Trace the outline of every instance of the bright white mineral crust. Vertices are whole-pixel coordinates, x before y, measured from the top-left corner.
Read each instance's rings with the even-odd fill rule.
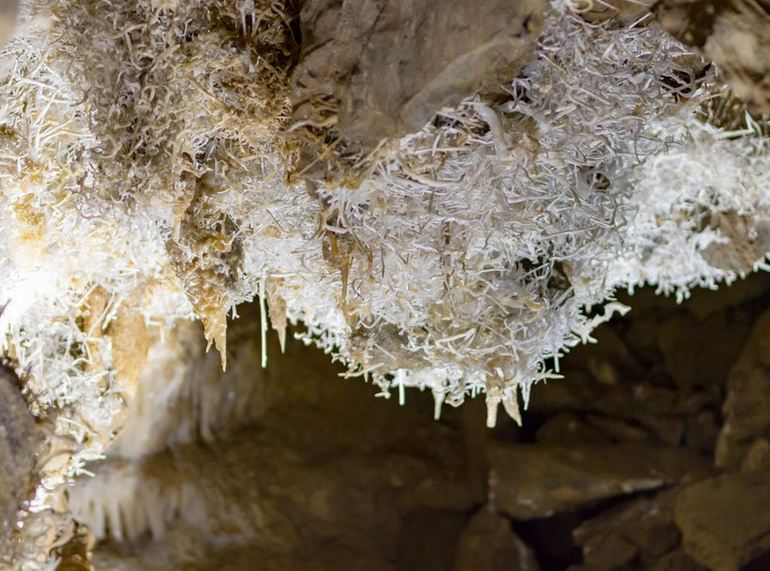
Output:
[[[224,354],[225,317],[239,303],[259,297],[280,337],[292,323],[307,343],[314,343],[349,367],[349,374],[377,384],[384,396],[411,386],[431,389],[440,408],[484,393],[492,426],[500,404],[518,423],[532,384],[558,375],[558,357],[589,337],[595,325],[629,309],[613,301],[613,290],[651,284],[682,299],[693,286],[711,287],[763,266],[770,201],[770,156],[762,126],[746,115],[744,130],[725,132],[708,119],[708,99],[724,96],[718,71],[646,20],[624,29],[586,23],[561,2],[549,13],[535,58],[511,84],[511,101],[496,107],[475,97],[439,114],[445,118],[386,146],[359,187],[326,186],[313,195],[288,175],[293,151],[281,139],[289,114],[287,79],[275,61],[289,31],[278,1],[254,14],[252,3],[214,2],[59,0],[24,5],[15,34],[0,52],[0,247],[3,347],[24,383],[34,413],[53,422],[55,451],[32,509],[63,505],[55,490],[107,451],[143,395],[142,384],[176,386],[180,367],[203,357],[202,332]],[[726,243],[743,248],[742,266],[705,252]],[[246,20],[264,25],[258,43]]]

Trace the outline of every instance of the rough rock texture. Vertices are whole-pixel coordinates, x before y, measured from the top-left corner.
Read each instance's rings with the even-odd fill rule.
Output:
[[[308,0],[301,11],[303,45],[299,63],[294,73],[294,120],[320,126],[330,120],[328,103],[338,102],[337,128],[343,137],[375,141],[385,137],[394,137],[417,131],[442,107],[459,103],[461,99],[481,90],[497,90],[500,84],[515,75],[531,59],[546,6],[544,0],[487,0],[472,2],[465,0],[448,0],[437,4],[415,0]],[[327,101],[326,110],[319,104]]]
[[[530,550],[512,530],[510,521],[504,517],[495,513],[491,508],[485,507],[473,516],[464,530],[460,540],[453,571],[536,571],[538,566]]]
[[[728,391],[723,410],[725,421],[720,433],[716,450],[716,464],[722,468],[735,470],[740,467],[754,442],[761,437],[770,437],[770,371],[770,312],[766,311],[756,323],[738,361],[730,372],[727,387]]]
[[[638,291],[635,313],[598,329],[599,347],[576,350],[561,363],[567,380],[536,386],[528,424],[521,429],[509,421],[488,432],[483,429],[483,402],[446,410],[439,422],[430,421],[431,399],[410,395],[405,404],[371,399],[367,385],[333,378],[339,371],[327,364],[323,355],[288,339],[284,356],[275,342],[270,344],[268,369],[260,370],[260,351],[254,335],[259,319],[256,304],[239,308],[240,319],[228,327],[228,373],[221,373],[215,354],[190,362],[190,369],[211,377],[202,389],[172,387],[182,395],[180,403],[155,403],[166,411],[143,459],[140,447],[124,441],[111,459],[92,467],[98,476],[83,480],[70,492],[80,518],[98,539],[93,558],[97,571],[253,569],[255,560],[265,569],[334,569],[450,571],[510,569],[560,571],[706,571],[714,551],[753,562],[763,544],[763,489],[747,482],[765,479],[770,444],[757,435],[741,466],[743,484],[717,491],[712,464],[728,370],[754,342],[747,329],[770,303],[768,276],[758,275],[735,291],[701,292],[683,305]],[[205,401],[209,403],[205,416],[215,427],[232,420],[230,430],[209,430],[201,443],[189,426],[175,426]],[[749,530],[736,526],[735,535],[723,533],[708,502],[716,502],[752,523]],[[675,360],[677,352],[690,364],[697,349],[703,362],[694,373]],[[74,566],[82,564],[83,541],[72,544]],[[237,414],[227,395],[242,395]],[[143,433],[132,430],[124,436],[143,442]],[[149,384],[139,394],[161,390],[164,386]],[[702,539],[710,533],[721,536],[723,543]],[[709,477],[705,490],[692,480]],[[701,330],[721,332],[722,336],[700,335]]]
[[[766,142],[751,129],[738,136],[700,119],[699,109],[719,75],[654,25],[625,28],[621,16],[606,23],[576,16],[578,2],[555,2],[526,73],[509,79],[507,97],[469,98],[367,165],[366,184],[293,186],[281,129],[308,128],[323,149],[348,145],[326,126],[369,139],[365,108],[394,121],[396,134],[467,79],[452,63],[465,61],[482,90],[488,53],[470,49],[478,69],[463,55],[487,26],[455,30],[427,8],[420,26],[392,10],[408,3],[340,2],[339,7],[377,20],[359,37],[343,39],[345,46],[362,43],[340,93],[320,94],[321,116],[287,125],[288,73],[297,46],[291,1],[107,2],[71,1],[35,4],[35,16],[3,53],[2,157],[3,279],[2,301],[13,300],[2,322],[8,349],[39,411],[61,410],[58,429],[81,445],[59,471],[73,478],[109,445],[127,413],[153,402],[161,408],[178,372],[210,367],[211,359],[184,361],[176,351],[154,386],[139,369],[158,364],[176,320],[200,319],[225,360],[225,317],[233,305],[256,296],[270,303],[279,333],[289,321],[307,325],[307,337],[350,365],[349,374],[373,378],[383,393],[409,385],[433,390],[439,408],[487,391],[491,426],[500,405],[520,423],[519,396],[527,400],[533,381],[551,377],[565,348],[586,340],[603,317],[597,307],[619,285],[654,284],[683,298],[690,287],[731,279],[762,260],[766,243],[757,224],[734,225],[732,212],[768,212]],[[388,566],[387,553],[400,545],[398,565],[423,569],[452,563],[425,556],[445,533],[452,549],[468,514],[481,503],[515,496],[494,486],[488,499],[456,476],[461,453],[415,421],[403,433],[425,445],[412,456],[375,434],[401,428],[401,417],[375,424],[369,410],[354,430],[332,431],[326,423],[352,402],[338,399],[317,418],[312,404],[287,401],[264,419],[257,437],[222,435],[213,454],[197,440],[197,416],[241,407],[241,382],[251,381],[245,368],[237,382],[190,394],[186,404],[163,417],[188,440],[159,438],[148,458],[110,459],[85,494],[84,514],[95,534],[149,542],[148,552],[197,565],[247,564],[257,554],[270,565]],[[716,322],[676,321],[654,343],[660,351],[645,362],[626,350],[622,334],[609,344],[613,359],[586,359],[562,420],[499,436],[512,456],[492,463],[518,470],[519,452],[566,433],[608,442],[574,447],[598,452],[600,491],[596,492],[585,458],[563,453],[548,458],[550,472],[523,472],[531,498],[556,518],[591,518],[624,495],[678,480],[661,467],[673,453],[695,473],[713,448],[723,390],[719,373],[674,366],[679,349],[662,349],[670,332]],[[746,60],[763,51],[761,5],[752,31],[714,28],[725,52],[735,47],[738,72],[748,71],[744,87],[761,86],[766,71]],[[585,565],[636,565],[638,546],[622,536],[585,543]],[[432,69],[418,41],[457,31],[444,68]],[[430,80],[403,95],[402,88],[411,71],[394,75],[389,54],[406,55]],[[741,469],[760,471],[766,454],[762,431],[753,435]],[[159,539],[167,525],[171,539],[191,537],[201,553],[181,555]],[[133,338],[148,325],[159,340],[128,351],[118,341]],[[614,451],[639,452],[649,465],[622,466]],[[277,555],[261,516],[274,519],[284,551]],[[53,531],[42,564],[68,536]],[[338,502],[296,500],[314,488]],[[229,501],[234,503],[235,532],[219,510]],[[653,565],[682,563],[678,546]],[[466,5],[449,1],[439,6],[461,15]],[[387,28],[392,23],[411,32],[398,40]],[[474,7],[480,21],[497,12]],[[387,507],[364,510],[375,496]],[[251,475],[260,495],[238,478]],[[289,498],[273,488],[275,473]],[[624,308],[610,302],[604,317]],[[597,541],[612,555],[598,558]],[[212,521],[225,530],[200,529]],[[263,459],[265,473],[250,471]]]
[[[702,481],[685,488],[678,497],[675,508],[675,519],[683,534],[685,548],[693,557],[713,571],[736,571],[770,549],[770,476],[767,472],[756,474],[730,474]]]
[[[580,0],[573,3],[574,10],[591,23],[608,23],[612,25],[629,25],[646,20],[649,16],[651,7],[655,4],[654,0],[615,0],[611,2],[598,2],[591,0]]]
[[[41,439],[32,416],[29,412],[27,404],[19,392],[16,378],[3,367],[0,367],[0,547],[16,522],[16,514],[24,500],[29,499],[34,489],[35,471],[38,448]]]
[[[751,445],[741,466],[741,471],[745,473],[763,472],[770,473],[770,442],[765,438],[759,438]]]
[[[0,4],[0,45],[5,43],[13,32],[15,27],[18,8],[18,0],[3,0]]]
[[[680,449],[629,444],[625,445],[572,445],[568,447],[537,445],[497,445],[490,450],[490,464],[492,471],[490,491],[498,508],[513,518],[522,519],[548,516],[599,500],[640,491],[653,490],[663,486],[704,476],[709,470],[708,463],[695,454]]]
[[[681,536],[673,520],[673,507],[677,491],[665,491],[657,496],[628,500],[579,526],[573,533],[576,543],[581,547],[583,554],[583,564],[573,570],[609,571],[632,565],[645,569],[694,570],[700,568],[690,557],[681,552]]]
[[[770,250],[770,221],[766,218],[753,218],[739,215],[735,212],[727,212],[715,217],[711,224],[718,229],[726,241],[719,243],[713,243],[704,249],[703,256],[712,266],[733,271],[741,275],[751,272],[755,262]]]

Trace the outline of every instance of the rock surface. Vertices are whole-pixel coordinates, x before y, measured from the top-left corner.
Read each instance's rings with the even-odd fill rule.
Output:
[[[478,512],[471,518],[460,539],[458,551],[455,562],[454,571],[537,571],[538,567],[530,549],[516,536],[511,527],[510,521],[486,507]]]
[[[684,42],[699,47],[706,57],[718,64],[724,71],[736,96],[748,103],[751,110],[758,114],[770,112],[770,18],[767,1],[751,2],[743,0],[664,0],[656,5],[657,16],[662,27]]]
[[[399,136],[420,129],[441,107],[457,103],[478,90],[497,89],[497,84],[514,76],[529,61],[541,26],[545,3],[541,0],[510,2],[506,0],[446,0],[439,7],[429,2],[388,0],[308,0],[301,11],[303,45],[300,61],[293,75],[295,121],[317,125],[325,124],[329,117],[318,101],[337,101],[337,128],[342,136],[370,140]]]
[[[11,36],[15,28],[18,9],[18,0],[3,0],[0,4],[0,45],[4,44]]]
[[[685,488],[678,497],[675,507],[675,519],[683,535],[685,549],[698,561],[713,571],[739,571],[741,567],[770,549],[770,477],[767,472],[756,474],[730,474],[699,482]]]
[[[719,435],[716,451],[716,462],[719,467],[726,469],[737,470],[745,458],[754,441],[759,438],[770,436],[770,371],[770,312],[765,312],[756,323],[738,361],[729,373],[727,397],[723,407],[724,424]]]
[[[19,392],[14,376],[4,368],[0,368],[0,543],[4,540],[16,522],[16,514],[24,500],[32,493],[39,436],[35,423],[26,403]]]
[[[666,485],[701,478],[709,473],[709,464],[699,455],[680,448],[655,447],[638,444],[614,445],[574,445],[567,447],[539,445],[515,445],[495,444],[490,451],[491,482],[489,491],[498,509],[516,519],[542,518],[597,501],[636,492],[653,490]]]
[[[677,494],[676,490],[670,490],[651,497],[643,497],[626,501],[587,521],[578,527],[573,533],[576,543],[582,548],[583,562],[580,566],[574,567],[570,571],[606,571],[622,569],[637,569],[679,571],[695,571],[703,568],[681,549],[681,535],[674,521],[673,509]]]
[[[433,421],[431,398],[410,399],[405,406],[372,397],[370,385],[334,378],[337,372],[320,352],[310,351],[289,339],[283,356],[276,345],[270,347],[270,366],[263,378],[254,371],[248,379],[257,383],[281,382],[269,408],[240,430],[221,434],[214,446],[194,442],[153,454],[139,462],[111,459],[96,467],[100,478],[86,478],[71,493],[71,506],[102,543],[93,556],[95,568],[116,571],[165,571],[171,569],[252,571],[257,560],[262,570],[310,569],[316,571],[346,569],[380,571],[406,569],[449,571],[470,510],[477,500],[470,488],[461,434],[453,427]],[[228,330],[228,343],[235,351],[241,346]],[[244,308],[241,319],[251,316]]]
[[[492,431],[484,429],[484,402],[474,401],[457,411],[448,407],[439,422],[432,421],[432,403],[426,394],[408,398],[405,407],[371,397],[371,386],[351,381],[333,380],[337,372],[319,355],[288,340],[286,356],[271,345],[269,368],[257,376],[260,352],[250,336],[259,315],[241,307],[242,327],[228,330],[228,343],[232,373],[253,384],[254,412],[243,417],[241,428],[216,433],[215,446],[193,442],[159,453],[133,466],[111,461],[96,469],[99,477],[83,482],[92,489],[79,499],[97,498],[105,511],[84,517],[102,540],[95,550],[96,568],[124,571],[172,569],[250,571],[257,559],[262,569],[334,569],[450,571],[531,568],[558,571],[705,571],[715,557],[745,565],[742,571],[765,569],[755,558],[765,546],[760,506],[769,504],[757,483],[766,477],[770,454],[762,401],[744,403],[749,413],[725,408],[727,426],[744,426],[744,436],[733,441],[741,451],[726,480],[741,478],[726,494],[711,461],[723,416],[718,412],[727,390],[729,372],[749,353],[751,367],[764,368],[762,316],[768,304],[768,278],[755,275],[740,291],[698,292],[685,305],[638,292],[632,314],[599,330],[600,346],[575,350],[561,363],[567,379],[536,387],[524,428],[502,423]],[[716,520],[724,513],[751,523],[725,531]],[[220,383],[225,393],[241,390],[223,375]],[[124,541],[114,541],[119,529]]]

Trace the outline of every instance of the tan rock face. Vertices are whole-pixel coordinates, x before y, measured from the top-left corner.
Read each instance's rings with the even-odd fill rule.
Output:
[[[4,44],[10,37],[13,33],[16,25],[16,19],[18,8],[18,0],[0,0],[0,45]]]
[[[770,112],[770,41],[768,3],[763,0],[752,2],[741,0],[666,0],[658,3],[656,9],[659,21],[662,27],[684,42],[701,48],[705,56],[715,62],[724,70],[735,95],[747,103],[752,112],[759,114]]]
[[[532,445],[505,445],[499,444],[490,450],[490,465],[493,472],[490,484],[490,492],[497,508],[515,519],[546,517],[560,511],[569,510],[591,502],[640,491],[657,489],[665,485],[702,477],[709,472],[708,463],[698,455],[678,448],[654,447],[633,444],[623,445],[574,445],[569,447]]]
[[[713,243],[704,249],[703,254],[704,258],[715,267],[731,270],[740,275],[745,275],[751,272],[755,263],[761,260],[770,249],[770,221],[760,217],[752,220],[735,212],[727,212],[714,217],[711,224],[726,239],[726,243]]]
[[[510,521],[504,517],[487,508],[483,508],[472,517],[461,536],[454,567],[454,571],[536,571],[538,567],[531,551],[512,531]]]
[[[0,369],[0,543],[4,540],[16,522],[16,514],[22,503],[32,492],[37,449],[40,438],[33,419],[24,400],[19,393],[14,377],[4,369]]]
[[[675,508],[675,520],[682,532],[686,550],[702,564],[715,571],[737,571],[770,548],[770,478],[767,473],[754,474],[730,474],[696,483],[683,490],[678,497]]]
[[[454,104],[478,90],[496,89],[498,83],[509,80],[530,60],[541,25],[546,3],[541,0],[510,2],[506,0],[447,0],[437,5],[431,2],[385,0],[309,0],[301,11],[303,46],[300,62],[293,76],[295,116],[297,121],[323,126],[334,120],[319,101],[338,101],[337,127],[343,136],[369,140],[402,135],[420,129],[441,106]]]
[[[770,418],[767,413],[770,408],[770,360],[768,348],[768,339],[770,339],[770,313],[766,312],[756,323],[749,340],[746,344],[739,359],[729,374],[726,399],[723,408],[725,421],[719,436],[716,449],[716,464],[723,469],[737,470],[746,457],[754,441],[763,435],[767,436],[770,429]]]

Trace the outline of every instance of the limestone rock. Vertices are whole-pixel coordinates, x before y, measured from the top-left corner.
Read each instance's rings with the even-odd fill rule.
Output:
[[[475,514],[469,522],[461,537],[455,562],[454,571],[536,571],[538,566],[529,548],[519,539],[511,528],[510,521],[486,507]]]
[[[613,441],[599,428],[593,426],[588,422],[577,415],[569,413],[560,413],[550,418],[539,427],[536,434],[536,442],[550,444],[586,443],[609,444]]]
[[[702,453],[712,453],[716,443],[720,429],[719,422],[716,411],[710,410],[704,410],[688,418],[684,436],[684,444],[690,448]]]
[[[685,549],[693,558],[713,571],[738,571],[742,566],[770,548],[770,478],[767,473],[752,474],[730,474],[696,483],[683,490],[676,501],[675,510],[675,519],[683,535]]]
[[[16,521],[16,514],[22,503],[31,494],[33,481],[39,435],[33,418],[29,411],[26,403],[19,393],[14,377],[4,369],[0,369],[0,542],[2,542],[13,527]]]
[[[154,450],[141,460],[112,457],[96,467],[98,478],[84,478],[70,489],[70,507],[100,542],[94,552],[94,568],[119,571],[214,570],[253,570],[282,571],[288,569],[386,571],[396,569],[451,570],[457,545],[475,498],[466,483],[467,470],[458,428],[433,421],[430,395],[415,396],[402,407],[395,402],[372,398],[370,385],[331,379],[340,372],[320,352],[310,351],[294,338],[287,338],[286,353],[282,354],[275,338],[269,349],[271,367],[258,376],[258,355],[253,353],[254,314],[242,307],[243,328],[228,328],[231,368],[220,377],[224,390],[246,396],[228,377],[230,370],[255,387],[255,413],[244,427],[215,431],[215,441],[172,443],[172,451]],[[261,394],[259,386],[280,380],[280,390]],[[260,394],[270,395],[268,407],[256,406]]]
[[[770,222],[766,218],[741,216],[734,212],[727,212],[712,216],[712,224],[726,241],[721,243],[711,243],[701,252],[705,260],[715,267],[731,270],[740,275],[744,275],[751,272],[755,263],[763,259],[765,255],[770,249]]]
[[[707,569],[698,563],[681,548],[667,554],[652,565],[642,568],[645,571],[707,571]]]
[[[582,547],[586,569],[599,570],[615,569],[634,559],[645,565],[657,562],[680,545],[680,534],[673,520],[673,506],[675,494],[665,492],[651,498],[641,498],[624,503],[580,525],[573,533],[576,543]]]
[[[659,317],[656,330],[658,345],[668,371],[678,386],[688,389],[723,385],[729,371],[747,338],[752,323],[751,316],[741,312],[719,312],[708,317],[700,318],[685,312],[675,312],[672,316],[664,315]],[[713,331],[721,331],[724,335],[714,336]],[[704,360],[704,351],[708,352],[709,358]]]
[[[767,343],[770,338],[770,310],[755,323],[751,336],[734,367],[730,371],[728,381],[728,393],[723,408],[724,423],[718,439],[716,451],[716,464],[722,468],[735,470],[739,468],[754,440],[770,434],[770,357],[770,348]]]
[[[4,44],[9,38],[12,35],[15,28],[17,12],[18,12],[18,0],[5,0],[0,3],[0,45]]]
[[[616,25],[628,25],[639,21],[649,13],[650,9],[655,3],[650,0],[614,0],[610,2],[596,2],[592,0],[582,0],[574,3],[578,11],[582,16],[586,20],[593,23],[611,22]]]
[[[399,136],[420,129],[441,106],[454,104],[479,90],[497,88],[497,84],[511,79],[530,60],[541,24],[546,2],[539,0],[512,2],[505,0],[444,0],[438,5],[432,2],[384,0],[309,0],[301,11],[303,49],[293,77],[295,120],[320,125],[329,120],[319,113],[318,100],[331,99],[338,101],[338,128],[343,137],[370,139]]]
[[[701,48],[705,56],[719,65],[724,71],[735,95],[748,103],[752,112],[763,113],[770,111],[770,51],[768,40],[769,18],[767,1],[751,2],[740,0],[664,0],[655,7],[661,27],[684,42]]]
[[[701,456],[681,448],[648,446],[640,444],[612,445],[576,445],[568,447],[537,445],[510,445],[498,444],[490,449],[490,466],[492,471],[490,493],[498,509],[516,519],[547,517],[557,512],[572,509],[603,499],[641,491],[656,489],[666,485],[703,477],[709,473],[708,463]]]

